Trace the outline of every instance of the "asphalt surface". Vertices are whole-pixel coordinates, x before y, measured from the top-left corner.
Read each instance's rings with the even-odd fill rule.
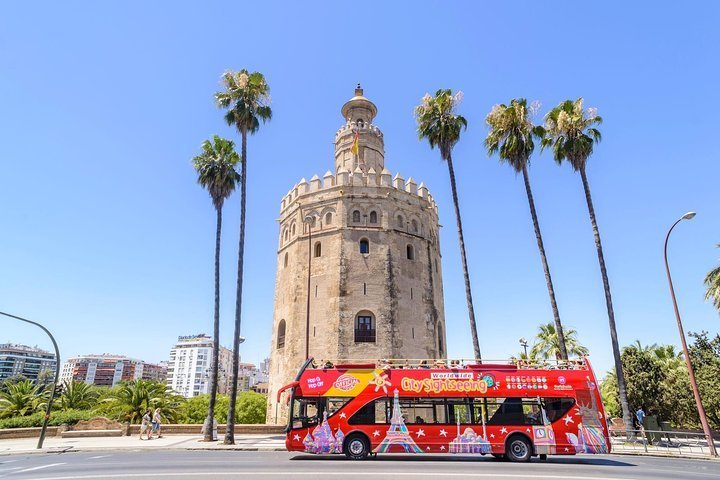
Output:
[[[87,452],[0,456],[0,479],[17,480],[144,479],[229,479],[233,478],[268,479],[306,478],[313,480],[336,479],[427,479],[516,479],[549,480],[644,479],[703,480],[720,479],[720,461],[618,456],[551,457],[547,462],[534,461],[527,464],[515,464],[488,458],[430,455],[420,457],[407,455],[388,455],[364,461],[350,461],[341,456],[318,456],[281,452],[193,451],[138,450],[117,452]]]

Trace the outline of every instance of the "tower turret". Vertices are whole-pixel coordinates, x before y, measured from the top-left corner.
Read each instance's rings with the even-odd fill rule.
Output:
[[[355,95],[342,106],[341,113],[346,122],[335,135],[335,161],[337,173],[342,167],[353,173],[358,167],[365,175],[371,167],[377,172],[381,172],[384,167],[384,146],[383,135],[379,128],[371,123],[377,114],[377,107],[363,95],[363,90],[359,83],[355,91]]]

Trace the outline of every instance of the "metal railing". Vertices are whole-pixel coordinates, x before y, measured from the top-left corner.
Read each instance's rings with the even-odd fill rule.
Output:
[[[619,429],[610,431],[610,436],[613,453],[644,453],[671,456],[706,457],[712,457],[706,435],[701,432],[668,431],[656,430],[632,430],[628,432]]]

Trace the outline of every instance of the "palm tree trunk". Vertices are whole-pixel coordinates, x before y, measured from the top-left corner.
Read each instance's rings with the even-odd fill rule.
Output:
[[[214,312],[213,339],[213,348],[212,365],[210,383],[210,395],[208,413],[205,421],[204,430],[204,441],[213,441],[213,423],[217,394],[219,359],[219,329],[220,297],[220,253],[222,218],[222,212],[221,208],[216,208],[217,219],[216,224],[215,263],[214,277],[215,285]]]
[[[467,264],[461,217],[460,212],[453,166],[451,154],[449,152],[446,160],[448,166],[454,207],[455,211],[458,230],[458,234],[465,285],[467,303],[468,307],[470,326],[474,352],[475,359],[481,361],[481,355],[478,338],[477,329],[474,312],[472,296],[468,269]]]
[[[231,391],[230,395],[226,430],[224,444],[229,445],[234,445],[234,433],[236,404],[238,389],[239,351],[240,340],[243,281],[244,248],[245,234],[246,204],[246,182],[247,160],[247,129],[242,126],[241,133],[242,140],[241,149],[241,176],[240,181],[241,189],[240,228],[238,262],[235,321],[235,326],[233,338],[233,354],[231,378]]]
[[[598,255],[599,262],[603,283],[606,301],[615,368],[616,370],[620,404],[623,412],[623,421],[628,432],[633,429],[632,414],[627,399],[626,385],[618,341],[609,283],[604,258],[599,231],[597,224],[592,199],[584,165],[579,170],[581,176]]]
[[[559,352],[558,359],[567,361],[568,357],[564,333],[561,322],[555,296],[553,284],[547,260],[534,202],[529,179],[527,164],[524,164],[522,172],[529,204],[532,220],[544,272],[554,318],[556,332],[558,339]]]

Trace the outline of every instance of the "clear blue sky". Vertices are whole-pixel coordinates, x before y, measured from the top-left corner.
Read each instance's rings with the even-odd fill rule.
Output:
[[[58,336],[63,356],[111,351],[152,361],[165,360],[177,335],[212,331],[214,217],[209,196],[196,184],[190,160],[203,140],[215,133],[237,139],[212,102],[223,70],[245,68],[264,72],[272,88],[274,119],[249,141],[249,177],[243,358],[256,363],[269,353],[280,199],[296,182],[332,168],[333,135],[342,122],[339,110],[359,80],[380,111],[376,121],[385,134],[387,168],[426,183],[440,205],[448,344],[451,356],[472,355],[448,173],[438,154],[416,138],[412,110],[424,93],[443,87],[466,92],[461,109],[470,125],[454,152],[481,343],[486,358],[504,358],[519,351],[518,336],[532,337],[538,325],[552,317],[521,178],[483,152],[484,117],[493,105],[519,96],[543,102],[542,114],[563,99],[581,96],[604,117],[603,136],[588,169],[607,260],[621,343],[676,343],[678,339],[662,263],[662,244],[667,227],[687,210],[698,210],[697,218],[677,228],[670,248],[676,287],[687,330],[718,332],[719,316],[703,298],[702,278],[719,261],[720,223],[717,96],[720,5],[715,2],[671,3],[585,2],[425,2],[362,2],[215,3],[171,2],[3,3],[0,11],[0,309],[46,323]],[[577,329],[601,372],[611,366],[610,342],[601,280],[580,179],[567,167],[557,167],[548,154],[534,155],[530,173],[563,322]],[[226,203],[223,256],[222,343],[231,343],[239,197]],[[51,346],[39,331],[0,318],[0,340]]]

